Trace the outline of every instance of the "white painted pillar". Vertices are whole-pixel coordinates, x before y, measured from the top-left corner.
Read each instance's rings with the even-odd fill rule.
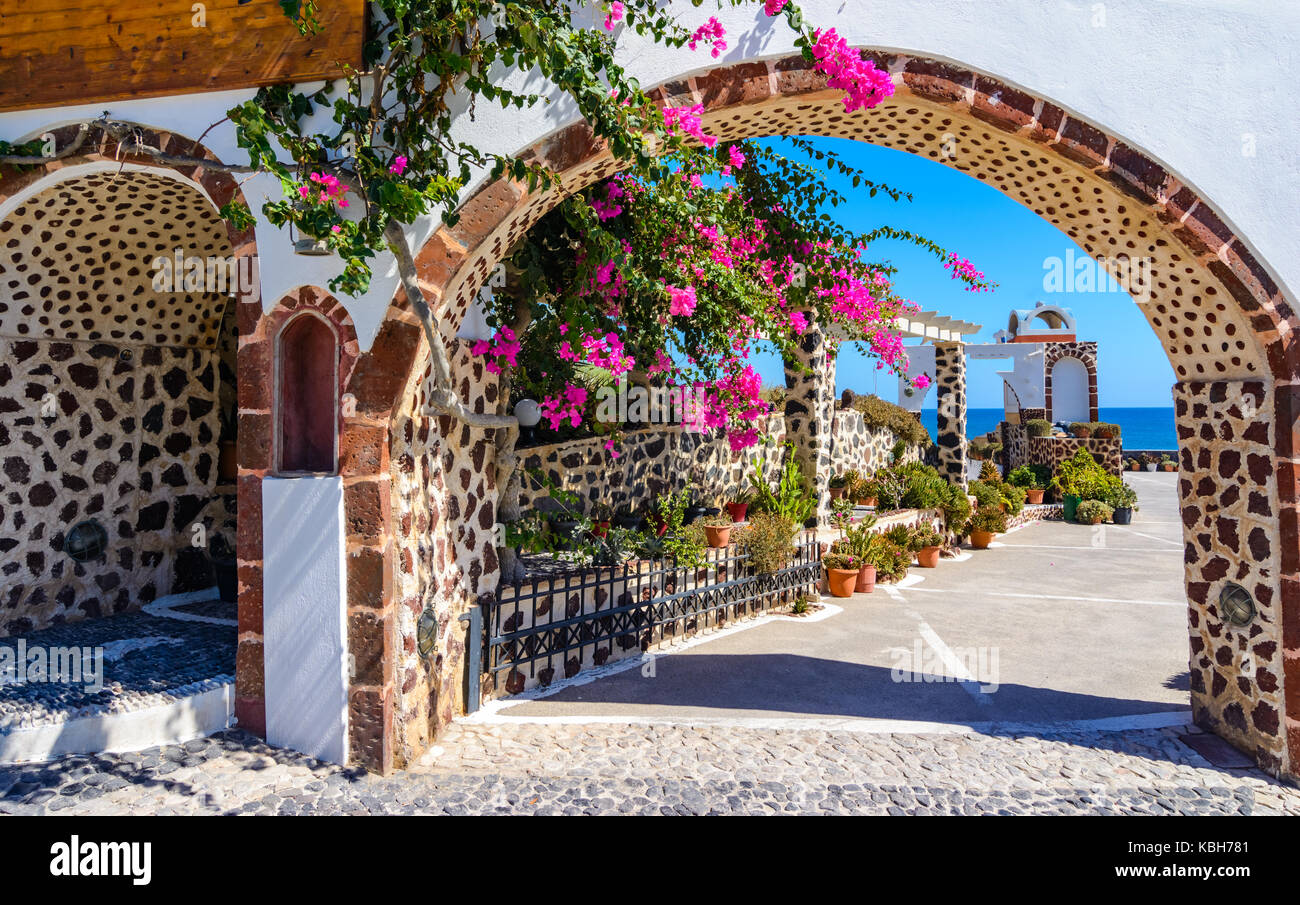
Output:
[[[263,616],[267,742],[289,748],[339,765],[348,763],[348,683],[343,486],[339,476],[289,478],[265,478],[262,483],[264,553],[263,580]]]

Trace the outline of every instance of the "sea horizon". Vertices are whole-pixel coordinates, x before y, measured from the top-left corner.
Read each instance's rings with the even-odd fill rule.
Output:
[[[1177,448],[1174,406],[1101,406],[1099,410],[1099,420],[1120,425],[1122,446],[1126,449],[1137,450],[1173,450]],[[967,437],[980,436],[994,429],[1006,417],[1002,407],[967,408]],[[921,412],[921,420],[933,439],[937,429],[937,408],[924,408]]]

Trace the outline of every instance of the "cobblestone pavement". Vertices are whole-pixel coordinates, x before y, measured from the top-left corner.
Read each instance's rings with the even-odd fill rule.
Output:
[[[300,814],[641,813],[645,814],[780,813],[961,814],[1300,814],[1300,790],[1254,771],[1217,769],[1179,740],[1180,729],[1023,736],[951,735],[897,735],[620,724],[461,724],[452,726],[418,768],[385,778],[325,764],[271,747],[241,732],[129,754],[67,757],[51,764],[0,768],[0,813],[125,814]]]

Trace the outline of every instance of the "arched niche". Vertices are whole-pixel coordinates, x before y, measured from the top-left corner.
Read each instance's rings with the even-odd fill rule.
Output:
[[[332,474],[337,472],[339,409],[338,383],[339,341],[333,326],[323,317],[312,311],[305,311],[289,319],[280,330],[276,351],[275,441],[276,445],[275,470],[279,475]]]

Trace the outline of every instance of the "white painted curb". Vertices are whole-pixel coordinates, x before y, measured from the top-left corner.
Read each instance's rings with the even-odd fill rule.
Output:
[[[167,704],[136,711],[100,714],[48,725],[10,729],[0,733],[0,763],[26,763],[47,761],[68,754],[115,753],[189,741],[229,728],[234,720],[234,684],[226,683],[216,688]]]

